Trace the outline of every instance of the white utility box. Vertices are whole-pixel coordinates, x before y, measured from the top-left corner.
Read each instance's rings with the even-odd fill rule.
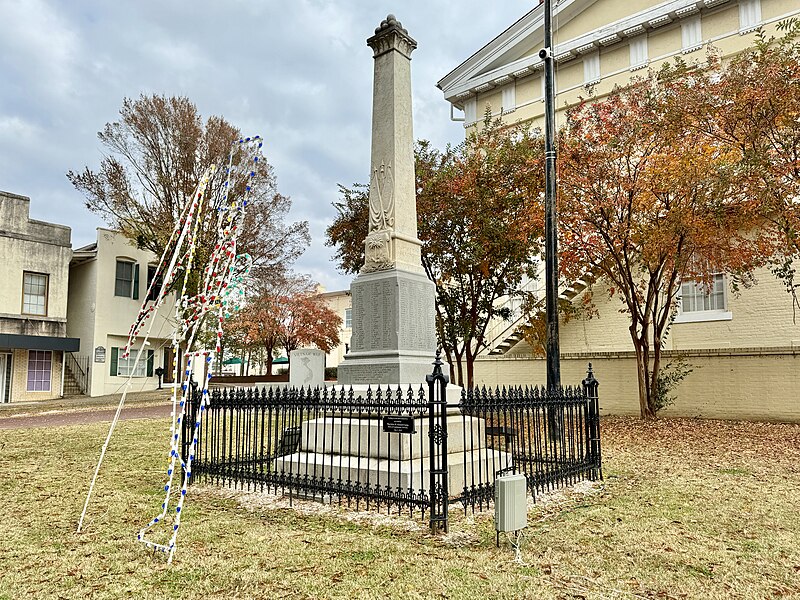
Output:
[[[497,532],[511,532],[521,530],[527,526],[527,482],[524,474],[510,474],[497,477],[495,481],[495,527]]]

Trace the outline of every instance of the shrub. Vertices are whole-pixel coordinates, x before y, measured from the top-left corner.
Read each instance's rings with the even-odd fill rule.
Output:
[[[688,364],[684,356],[678,356],[672,361],[663,366],[660,370],[654,393],[654,406],[656,413],[673,404],[676,398],[676,395],[671,394],[684,378],[694,370],[694,365]]]

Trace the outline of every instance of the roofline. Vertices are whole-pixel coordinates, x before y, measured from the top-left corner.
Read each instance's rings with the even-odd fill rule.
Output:
[[[496,45],[498,50],[515,45],[514,36],[521,37],[524,26],[529,30],[528,35],[543,25],[543,10],[534,15],[537,7],[455,69],[437,84],[448,102],[460,107],[465,98],[500,85],[512,78],[520,78],[540,69],[544,63],[535,55],[527,56],[507,63],[493,70],[477,75],[482,65],[489,64],[495,55],[487,53],[486,49]],[[565,42],[556,45],[554,52],[556,63],[562,63],[598,49],[637,35],[643,31],[657,28],[703,11],[713,9],[732,0],[665,0],[639,12]],[[565,11],[581,0],[566,0],[557,6],[558,13]],[[477,56],[482,53],[488,55],[478,62]],[[511,32],[516,27],[519,31]]]
[[[526,13],[506,29],[475,52],[463,62],[454,68],[437,82],[436,87],[441,90],[443,90],[442,86],[448,78],[464,67],[498,40],[504,36],[521,22],[534,12],[540,9],[544,5],[541,2],[539,5]]]
[[[344,289],[346,290],[327,291],[317,294],[322,297],[329,297],[343,295],[350,295],[350,289]]]
[[[15,193],[2,190],[0,190],[0,196],[5,196],[11,198],[22,200],[30,202],[30,197]]]

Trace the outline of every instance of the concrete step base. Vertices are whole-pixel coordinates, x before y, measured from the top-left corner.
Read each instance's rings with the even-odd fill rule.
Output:
[[[357,482],[372,487],[377,485],[417,492],[428,490],[430,485],[430,462],[428,458],[420,458],[405,460],[396,460],[318,453],[299,452],[276,459],[276,472],[312,477],[318,479]],[[487,449],[448,454],[448,483],[450,495],[457,495],[467,486],[492,483],[498,471],[511,466],[512,457],[510,453]]]

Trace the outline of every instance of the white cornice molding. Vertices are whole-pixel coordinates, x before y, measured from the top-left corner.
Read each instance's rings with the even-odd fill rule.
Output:
[[[599,44],[603,46],[608,46],[616,43],[622,39],[621,35],[617,33],[612,33],[614,34],[609,35],[598,40]]]
[[[626,37],[632,37],[640,35],[646,31],[645,26],[641,24],[624,30],[623,33]]]
[[[698,13],[700,9],[699,3],[694,3],[690,5],[675,11],[676,16],[680,18]]]
[[[668,14],[662,15],[648,21],[647,24],[650,28],[657,28],[663,26],[672,22],[673,18]]]
[[[543,64],[536,53],[507,63],[498,68],[483,72],[491,63],[524,43],[527,52],[543,40],[543,11],[539,5],[439,81],[437,85],[448,101],[460,105],[465,94],[475,94],[488,84],[490,89],[496,86],[498,80],[508,76],[516,78],[524,77],[539,69]],[[731,0],[669,0],[662,3],[558,45],[554,50],[555,60],[563,63],[589,51],[589,47],[610,46],[625,39],[668,24],[683,17],[688,17]],[[577,18],[582,10],[591,3],[584,0],[565,0],[556,6],[556,14],[567,13],[572,18]]]
[[[541,39],[544,19],[543,4],[539,4],[536,8],[530,11],[465,61],[446,75],[437,83],[437,87],[445,91],[445,95],[449,98],[448,90],[461,86],[483,70],[494,61],[516,47],[530,36],[536,34]],[[554,16],[562,17],[562,22],[568,17],[578,13],[597,0],[563,0],[554,6]]]

